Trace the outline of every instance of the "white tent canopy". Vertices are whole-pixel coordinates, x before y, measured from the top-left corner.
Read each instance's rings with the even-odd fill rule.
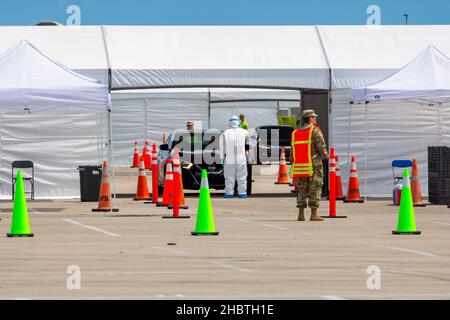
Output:
[[[365,87],[352,89],[351,94],[353,102],[364,103],[364,131],[363,135],[364,155],[364,192],[367,196],[367,180],[371,178],[370,168],[375,168],[375,172],[380,171],[380,155],[398,154],[403,158],[416,158],[422,164],[426,163],[425,151],[427,146],[443,144],[445,118],[448,122],[448,108],[443,109],[441,105],[450,101],[450,60],[440,51],[435,47],[430,45],[404,67],[385,79]],[[397,118],[402,117],[402,122],[392,123],[388,132],[381,123],[387,123],[390,117]],[[362,109],[356,104],[350,111],[349,132],[352,133],[352,109]],[[414,128],[425,125],[427,128],[426,132],[417,132]],[[348,137],[348,157],[350,153],[351,133]],[[372,163],[369,148],[370,146],[375,157]],[[422,167],[421,175],[426,177],[426,171]],[[414,141],[413,145],[408,140]],[[387,144],[393,147],[389,148]]]
[[[363,87],[384,79],[400,69],[416,57],[418,53],[428,46],[433,45],[448,55],[450,54],[450,43],[448,39],[450,32],[450,25],[399,25],[395,26],[385,25],[374,26],[370,25],[356,26],[318,26],[318,32],[322,40],[324,51],[328,59],[332,75],[332,89],[343,89]]]
[[[37,198],[60,197],[79,197],[78,165],[100,163],[107,134],[102,127],[107,125],[106,113],[110,106],[110,100],[108,88],[97,80],[86,78],[74,72],[49,58],[27,41],[23,40],[19,44],[0,55],[0,157],[1,164],[0,177],[0,197],[11,197],[11,163],[15,160],[30,160],[34,162],[35,170],[35,192]]]
[[[89,111],[105,111],[110,104],[109,94],[107,86],[100,83],[96,80],[86,78],[70,70],[49,58],[27,41],[23,40],[18,44],[0,56],[0,111],[16,112],[20,111],[35,112],[39,111],[52,112],[61,112],[65,113]]]
[[[450,101],[450,60],[434,46],[429,46],[407,65],[396,73],[385,79],[374,84],[365,87],[352,90],[352,99],[356,102],[390,100],[410,100],[432,102],[440,103]]]
[[[314,26],[296,27],[290,26],[137,26],[105,26],[104,31],[112,72],[112,88],[198,86],[270,87],[287,88],[308,88],[325,89],[329,87],[329,69],[318,37]]]
[[[0,29],[0,54],[16,45],[21,39],[25,39],[41,50],[54,60],[77,73],[100,81],[106,85],[108,82],[108,67],[102,32],[100,26],[2,26]]]

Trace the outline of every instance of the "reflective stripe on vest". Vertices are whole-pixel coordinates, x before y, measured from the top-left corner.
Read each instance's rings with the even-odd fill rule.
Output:
[[[292,164],[290,172],[290,176],[294,178],[308,178],[313,176],[312,149],[312,136],[315,126],[311,126],[311,127],[304,130],[298,129],[294,130],[291,137]]]

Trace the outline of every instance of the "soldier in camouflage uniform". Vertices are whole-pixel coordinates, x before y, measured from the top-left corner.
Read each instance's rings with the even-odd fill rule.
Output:
[[[311,209],[311,221],[323,221],[323,218],[320,217],[317,212],[320,202],[323,183],[323,160],[328,160],[328,155],[324,138],[320,128],[316,126],[317,120],[317,114],[315,114],[314,110],[304,110],[302,116],[304,124],[300,129],[303,130],[315,126],[311,137],[312,143],[312,154],[313,176],[309,178],[296,178],[297,188],[298,192],[297,199],[297,206],[299,209],[298,221],[305,221],[304,210],[308,204]]]

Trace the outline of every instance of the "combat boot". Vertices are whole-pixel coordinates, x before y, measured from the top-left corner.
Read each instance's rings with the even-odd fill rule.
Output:
[[[299,210],[298,221],[305,221],[306,219],[305,220],[304,212],[305,208],[300,208],[299,206]]]
[[[311,208],[311,216],[310,220],[313,221],[323,221],[324,219],[318,215],[317,208]]]

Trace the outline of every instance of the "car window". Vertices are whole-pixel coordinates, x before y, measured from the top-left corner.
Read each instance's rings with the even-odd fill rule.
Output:
[[[186,151],[198,151],[201,145],[202,150],[209,149],[207,150],[218,149],[218,145],[220,135],[215,133],[204,133],[200,134],[199,132],[194,134],[194,132],[190,133],[184,132],[186,133],[175,133],[171,142],[170,147],[172,149],[178,147]]]
[[[262,143],[267,144],[265,143],[271,144],[271,142],[276,145],[276,141],[272,141],[272,135],[274,140],[278,135],[278,140],[280,145],[290,145],[291,135],[294,129],[291,127],[262,127],[258,129],[259,136],[260,138]],[[278,131],[278,134],[275,133]]]

